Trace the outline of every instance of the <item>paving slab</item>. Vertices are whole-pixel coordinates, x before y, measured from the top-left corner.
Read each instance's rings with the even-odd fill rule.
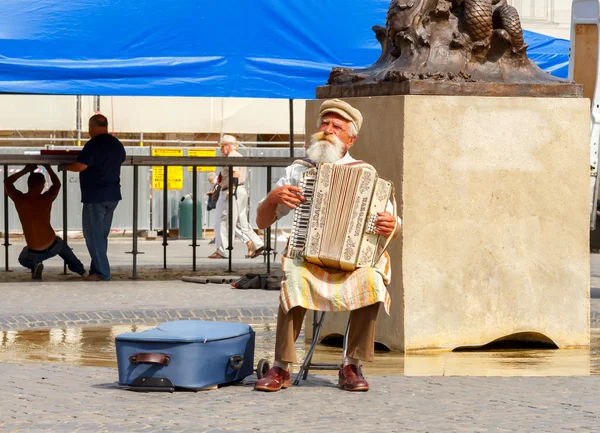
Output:
[[[600,397],[600,377],[550,378],[440,377],[371,377],[371,389],[368,393],[348,393],[337,388],[334,376],[312,375],[300,386],[276,393],[262,393],[251,390],[256,377],[250,376],[243,384],[206,392],[139,393],[118,389],[115,369],[48,365],[41,366],[2,364],[3,380],[0,384],[0,430],[5,431],[150,431],[239,432],[457,432],[563,432],[600,430],[600,414],[597,409],[597,402]]]

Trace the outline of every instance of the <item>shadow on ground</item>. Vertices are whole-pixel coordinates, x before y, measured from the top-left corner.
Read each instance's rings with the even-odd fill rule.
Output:
[[[246,261],[237,262],[234,260],[232,266],[232,272],[228,273],[228,263],[210,264],[206,264],[202,263],[197,266],[197,271],[193,272],[191,266],[180,265],[170,266],[166,269],[160,267],[149,265],[138,266],[136,274],[136,280],[156,280],[160,281],[179,280],[184,276],[210,276],[221,275],[242,276],[248,273],[262,273],[266,272],[266,264],[261,263],[249,263]],[[62,268],[52,267],[43,271],[43,281],[48,282],[63,282],[67,283],[76,282],[81,282],[81,278],[77,275],[71,273],[63,274]],[[23,282],[32,281],[30,272],[22,267],[8,272],[0,272],[0,283]],[[112,267],[112,273],[111,277],[113,281],[128,281],[132,280],[133,274],[131,266],[116,266]],[[271,270],[275,270],[275,266],[271,265]]]

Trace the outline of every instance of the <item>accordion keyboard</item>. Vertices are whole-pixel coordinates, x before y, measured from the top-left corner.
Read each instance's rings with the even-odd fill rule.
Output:
[[[377,214],[370,214],[366,222],[365,233],[370,234],[376,234],[376,225],[378,217]]]
[[[307,242],[312,203],[317,178],[316,174],[316,170],[308,170],[303,175],[299,183],[299,187],[305,200],[302,204],[298,205],[295,209],[287,256],[294,259],[303,257],[304,250]]]

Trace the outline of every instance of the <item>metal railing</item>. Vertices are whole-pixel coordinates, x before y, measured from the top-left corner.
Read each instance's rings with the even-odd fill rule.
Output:
[[[272,169],[276,167],[285,167],[291,164],[295,158],[285,157],[251,157],[233,158],[217,157],[213,158],[201,157],[165,157],[141,155],[128,155],[123,165],[133,168],[132,207],[132,270],[132,278],[137,278],[137,255],[140,254],[137,243],[138,233],[139,192],[139,167],[150,166],[163,166],[163,213],[162,217],[163,233],[163,268],[167,268],[167,234],[168,230],[167,219],[168,167],[192,167],[192,199],[194,204],[192,208],[192,270],[197,271],[196,259],[197,237],[197,212],[196,205],[198,198],[197,178],[198,174],[197,167],[227,167],[230,172],[229,179],[231,191],[233,178],[232,173],[233,166],[258,167],[263,167],[267,169],[266,193],[270,192],[272,183]],[[73,162],[76,157],[72,155],[42,155],[0,154],[0,164],[3,168],[5,181],[8,176],[9,166],[32,164],[40,165],[45,164],[55,165]],[[62,175],[62,203],[63,233],[64,241],[68,244],[68,201],[67,196],[69,188],[66,170]],[[5,270],[9,272],[9,251],[10,243],[8,207],[8,197],[4,192],[4,228]],[[228,214],[229,219],[228,248],[228,272],[232,272],[233,229],[232,216],[233,195],[229,193]],[[270,272],[271,238],[271,227],[266,229],[265,253],[267,265],[267,272]],[[65,264],[64,269],[65,274],[67,269]]]
[[[153,175],[156,175],[151,167],[141,167],[138,173],[138,196],[141,201],[137,223],[140,230],[153,230],[157,227],[162,227],[163,194],[153,193],[152,185]],[[179,222],[178,205],[182,197],[192,193],[192,173],[189,167],[182,170],[183,181],[179,189],[169,189],[168,194],[168,229],[177,228]],[[264,196],[264,185],[266,181],[266,167],[255,167],[248,170],[246,185],[248,192],[249,219],[254,221],[256,208],[260,199]],[[115,212],[112,225],[113,231],[121,230],[125,233],[132,229],[130,207],[118,206]],[[289,148],[262,148],[246,147],[238,150],[243,156],[284,157],[289,155]],[[126,166],[121,169],[121,185],[124,204],[132,201],[133,166]],[[67,200],[73,203],[82,200],[78,186],[80,174],[71,172],[67,174],[68,191]],[[53,204],[51,218],[52,226],[58,229],[62,227],[62,195]],[[38,153],[43,148],[21,147],[0,147],[0,161],[3,154],[23,154]],[[208,179],[208,172],[198,174],[198,196],[206,202],[206,193],[212,189]],[[68,225],[74,230],[81,230],[81,208],[73,208],[68,216]],[[16,210],[9,201],[9,231],[20,231],[21,229]],[[128,155],[150,155],[151,147],[130,146],[125,148]],[[212,228],[214,210],[202,213],[202,225],[203,231]],[[291,228],[291,217],[287,216],[278,221],[278,228]],[[276,181],[283,173],[283,169],[275,167],[271,174]],[[22,190],[26,188],[26,178],[17,180],[16,187]],[[195,147],[180,147],[184,156],[188,155],[188,151],[199,149]],[[303,157],[305,151],[301,148],[296,148],[295,157]],[[78,146],[60,146],[59,149],[80,150]],[[21,170],[19,166],[11,166],[9,172]],[[0,199],[0,214],[4,213],[2,201]],[[0,165],[0,178],[3,169]]]

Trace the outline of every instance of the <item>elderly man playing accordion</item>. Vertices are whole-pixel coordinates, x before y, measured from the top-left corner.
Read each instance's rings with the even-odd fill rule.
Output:
[[[361,361],[374,361],[375,323],[379,308],[379,303],[383,303],[389,315],[390,298],[386,288],[390,281],[389,255],[385,252],[373,267],[362,267],[350,272],[324,268],[304,261],[283,256],[282,264],[285,277],[282,283],[277,323],[274,364],[264,377],[256,382],[255,389],[262,391],[277,391],[291,386],[290,365],[296,361],[295,342],[299,335],[307,309],[326,311],[351,311],[347,353],[339,371],[339,385],[347,391],[366,391],[370,388],[362,374]],[[346,102],[337,99],[325,101],[321,106],[317,133],[313,135],[310,145],[306,150],[307,158],[315,163],[347,164],[357,161],[350,156],[349,150],[355,141],[363,121],[361,113]],[[302,189],[298,187],[301,174],[311,166],[298,161],[286,168],[284,177],[279,180],[276,186],[260,204],[257,210],[257,226],[263,230],[276,220],[287,214],[303,202]],[[377,213],[376,233],[386,238],[394,237],[399,233],[400,223],[392,214],[393,208],[390,202],[385,212]]]

